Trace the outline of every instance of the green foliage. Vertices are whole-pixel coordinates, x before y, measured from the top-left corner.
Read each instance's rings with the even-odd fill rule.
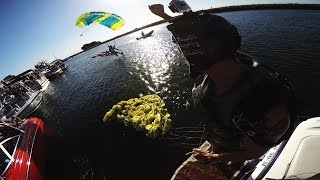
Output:
[[[145,133],[148,137],[152,138],[156,138],[162,135],[165,135],[169,130],[171,126],[171,122],[170,115],[165,107],[164,101],[157,95],[147,95],[140,98],[133,98],[126,101],[122,101],[113,106],[104,116],[103,121],[105,123],[115,120],[119,121],[125,124],[125,125],[134,127],[137,131],[141,131]]]

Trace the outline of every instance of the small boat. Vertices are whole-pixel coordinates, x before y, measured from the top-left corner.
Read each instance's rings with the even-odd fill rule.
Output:
[[[50,65],[43,73],[51,82],[53,80],[63,73],[63,71],[59,66],[52,64],[54,65]]]
[[[30,97],[25,103],[17,112],[14,116],[16,117],[23,118],[24,118],[28,116],[32,113],[37,109],[38,109],[41,104],[42,99],[43,97],[43,93],[40,91],[36,91],[30,95]]]
[[[53,61],[49,64],[51,64],[55,65],[61,68],[63,72],[67,67],[62,59],[57,59]]]
[[[46,146],[45,141],[45,126],[44,122],[40,119],[35,117],[30,118],[19,121],[21,122],[9,123],[0,122],[0,134],[1,132],[0,141],[0,161],[0,172],[1,176],[0,179],[31,180],[40,180],[45,179],[45,150]]]
[[[8,76],[11,78],[6,78],[0,82],[1,89],[0,92],[0,119],[4,121],[9,121],[13,118],[17,117],[23,119],[25,118],[35,111],[40,105],[42,101],[43,96],[43,92],[47,87],[49,83],[48,79],[43,76],[42,74],[35,70],[28,70],[16,76]]]
[[[17,83],[24,81],[28,89],[36,90],[45,91],[48,86],[50,82],[39,70],[35,69],[29,69],[15,76],[13,75],[9,75],[1,81],[2,85],[0,87],[7,86],[11,86]]]
[[[50,65],[47,61],[42,61],[38,62],[35,66],[34,64],[35,69],[39,71],[42,75],[44,75]]]
[[[67,67],[63,61],[64,60],[58,59],[57,59],[49,63],[45,61],[38,62],[35,66],[36,69],[42,73],[45,77],[51,81],[53,80],[63,73],[63,72]]]
[[[145,34],[144,34],[142,30],[141,37],[136,38],[137,40],[144,39],[151,36],[153,34],[154,30],[151,30],[151,31]]]

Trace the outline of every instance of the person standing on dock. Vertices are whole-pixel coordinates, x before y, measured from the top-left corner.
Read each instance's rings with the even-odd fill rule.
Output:
[[[196,108],[200,109],[205,118],[207,138],[212,145],[213,152],[208,151],[204,151],[198,148],[193,148],[193,156],[200,160],[215,162],[219,162],[229,168],[233,166],[238,167],[246,160],[258,158],[262,155],[270,148],[289,136],[295,119],[295,113],[294,96],[290,83],[277,72],[271,72],[269,68],[255,63],[248,57],[238,52],[241,46],[241,37],[236,27],[229,22],[224,18],[204,11],[194,12],[188,12],[183,15],[174,18],[165,13],[163,5],[159,4],[148,6],[152,13],[161,17],[170,23],[167,27],[172,34],[174,42],[178,45],[179,49],[189,66],[190,74],[193,78],[199,75],[204,75],[203,82],[199,85],[194,87],[192,91],[193,100]]]

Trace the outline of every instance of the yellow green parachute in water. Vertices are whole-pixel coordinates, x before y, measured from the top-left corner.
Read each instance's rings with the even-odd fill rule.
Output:
[[[169,130],[171,126],[171,122],[170,115],[165,107],[164,101],[157,95],[147,95],[140,98],[133,98],[126,101],[122,101],[113,106],[105,115],[102,122],[106,123],[116,119],[121,122],[128,126],[132,126],[138,131],[143,131],[148,137],[152,138],[156,138],[161,135],[165,135]]]
[[[78,27],[82,27],[87,26],[93,23],[100,24],[110,28],[113,30],[117,30],[123,26],[125,22],[121,17],[115,14],[106,12],[90,12],[82,14],[78,19],[77,18],[76,24]]]

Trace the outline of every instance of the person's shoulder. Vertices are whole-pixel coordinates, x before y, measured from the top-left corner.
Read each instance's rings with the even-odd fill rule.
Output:
[[[270,95],[272,94],[285,97],[289,95],[291,95],[291,87],[287,87],[289,86],[284,82],[278,78],[276,77],[271,76],[267,76],[259,81],[256,86],[256,91],[262,93],[266,95]]]
[[[249,91],[247,96],[241,101],[240,106],[240,110],[244,112],[249,119],[257,119],[262,118],[263,114],[264,114],[273,107],[280,104],[284,104],[288,106],[292,103],[294,98],[291,89],[284,84],[281,80],[272,76],[266,76],[259,80]]]

